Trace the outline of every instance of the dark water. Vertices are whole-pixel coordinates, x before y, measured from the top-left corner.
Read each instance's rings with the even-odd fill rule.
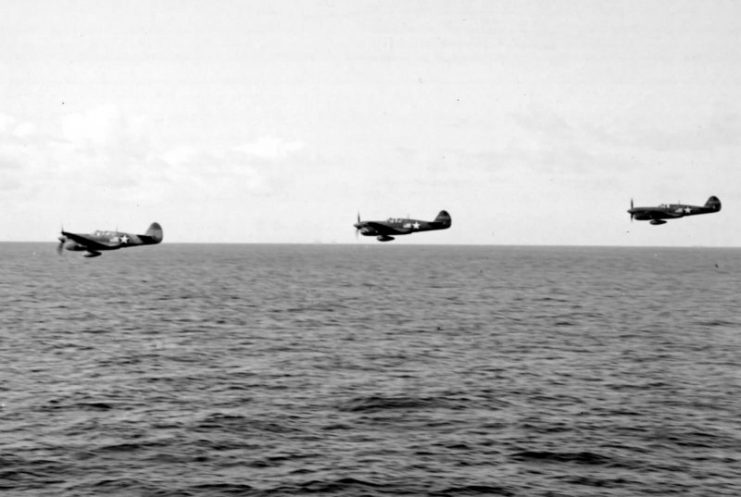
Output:
[[[129,249],[90,260],[71,253],[56,257],[53,244],[0,244],[0,491],[10,496],[273,496],[310,495],[365,496],[395,495],[470,496],[739,496],[741,488],[741,250],[701,249],[450,247],[387,245],[358,246],[174,245]]]

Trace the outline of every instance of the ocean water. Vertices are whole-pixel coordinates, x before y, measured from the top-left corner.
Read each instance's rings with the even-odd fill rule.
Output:
[[[309,495],[366,496],[741,496],[741,249],[414,246],[397,244],[319,245],[165,245],[124,250],[90,260],[69,252],[58,258],[53,244],[0,244],[0,494],[11,496],[278,496]]]

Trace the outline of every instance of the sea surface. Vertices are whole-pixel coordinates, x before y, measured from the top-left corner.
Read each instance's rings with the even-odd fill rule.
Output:
[[[0,243],[0,494],[10,496],[565,496],[741,496],[741,249],[433,246],[359,243],[355,245],[163,245],[110,252],[92,260],[70,252],[57,257],[54,244]]]

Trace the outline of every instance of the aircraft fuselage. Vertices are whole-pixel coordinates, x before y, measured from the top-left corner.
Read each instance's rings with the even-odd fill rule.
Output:
[[[86,252],[85,257],[95,257],[101,255],[101,251],[107,251],[116,250],[127,247],[157,244],[161,242],[163,238],[163,231],[161,227],[158,223],[152,223],[145,234],[133,234],[116,231],[107,231],[99,230],[89,234],[72,233],[62,230],[59,240],[60,243],[57,250],[61,254],[62,250]]]
[[[633,220],[648,221],[653,225],[658,225],[665,224],[667,220],[676,219],[688,216],[713,213],[721,211],[721,202],[717,197],[711,196],[704,206],[691,205],[685,204],[662,204],[658,206],[642,207],[633,207],[631,202],[631,208],[627,211]]]
[[[440,211],[434,221],[427,221],[409,218],[390,218],[384,221],[361,221],[358,216],[358,222],[354,224],[356,231],[364,236],[375,236],[379,241],[384,242],[393,241],[395,236],[402,235],[406,235],[418,232],[447,229],[451,226],[452,222],[450,215],[445,211]]]

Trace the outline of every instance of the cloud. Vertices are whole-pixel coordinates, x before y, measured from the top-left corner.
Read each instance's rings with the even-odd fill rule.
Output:
[[[5,135],[8,129],[10,129],[15,122],[15,118],[11,116],[4,114],[0,114],[0,134]]]
[[[276,167],[304,148],[303,142],[286,140],[275,136],[263,136],[246,143],[236,143],[214,146],[196,142],[165,144],[157,141],[158,136],[151,120],[143,115],[131,115],[114,105],[103,105],[86,111],[64,114],[55,121],[45,122],[42,133],[38,123],[22,122],[10,115],[0,114],[0,166],[4,190],[15,190],[23,202],[41,202],[55,196],[62,201],[70,201],[74,198],[86,198],[91,204],[124,201],[132,196],[162,198],[169,195],[175,200],[187,202],[189,198],[214,200],[244,198],[245,194],[264,195],[272,193],[271,183],[285,173],[285,167]]]
[[[82,112],[66,114],[61,118],[59,126],[60,134],[57,138],[81,155],[92,155],[101,156],[117,165],[129,162],[144,160],[150,152],[152,145],[153,126],[147,116],[127,114],[116,105],[106,104]]]
[[[62,135],[64,139],[80,148],[85,148],[91,146],[101,147],[113,144],[123,136],[126,131],[126,124],[120,110],[112,105],[106,105],[81,113],[74,113],[63,116],[61,122]]]
[[[629,115],[615,116],[592,122],[590,126],[593,140],[604,146],[624,149],[630,148],[640,152],[678,152],[703,153],[738,147],[738,137],[741,132],[741,112],[731,106],[721,107],[717,106],[709,109],[703,109],[688,113],[685,109],[652,113],[650,108]]]
[[[304,144],[299,141],[286,141],[273,136],[262,136],[257,141],[237,146],[234,150],[259,158],[269,160],[282,160],[304,148]]]
[[[173,195],[182,196],[184,191],[198,199],[212,199],[217,198],[223,201],[230,199],[243,198],[247,195],[268,195],[275,191],[274,185],[284,180],[286,161],[304,148],[303,142],[286,140],[273,136],[262,136],[251,142],[214,149],[193,144],[179,145],[157,154],[160,170],[166,172],[166,182]]]
[[[214,150],[189,146],[179,146],[159,154],[159,166],[160,173],[155,179],[164,183],[174,193],[188,192],[197,198],[212,197],[226,198],[248,194],[265,194],[271,191],[268,183],[267,172],[256,163],[254,158],[242,151],[238,147],[225,150]]]
[[[28,139],[36,135],[37,131],[37,127],[33,124],[28,122],[24,122],[15,127],[12,135],[20,139]]]
[[[730,111],[722,111],[703,119],[686,122],[680,122],[669,129],[655,129],[643,130],[643,135],[633,136],[633,142],[636,146],[657,151],[670,151],[707,152],[727,148],[738,148],[738,137],[741,133],[741,114]]]

